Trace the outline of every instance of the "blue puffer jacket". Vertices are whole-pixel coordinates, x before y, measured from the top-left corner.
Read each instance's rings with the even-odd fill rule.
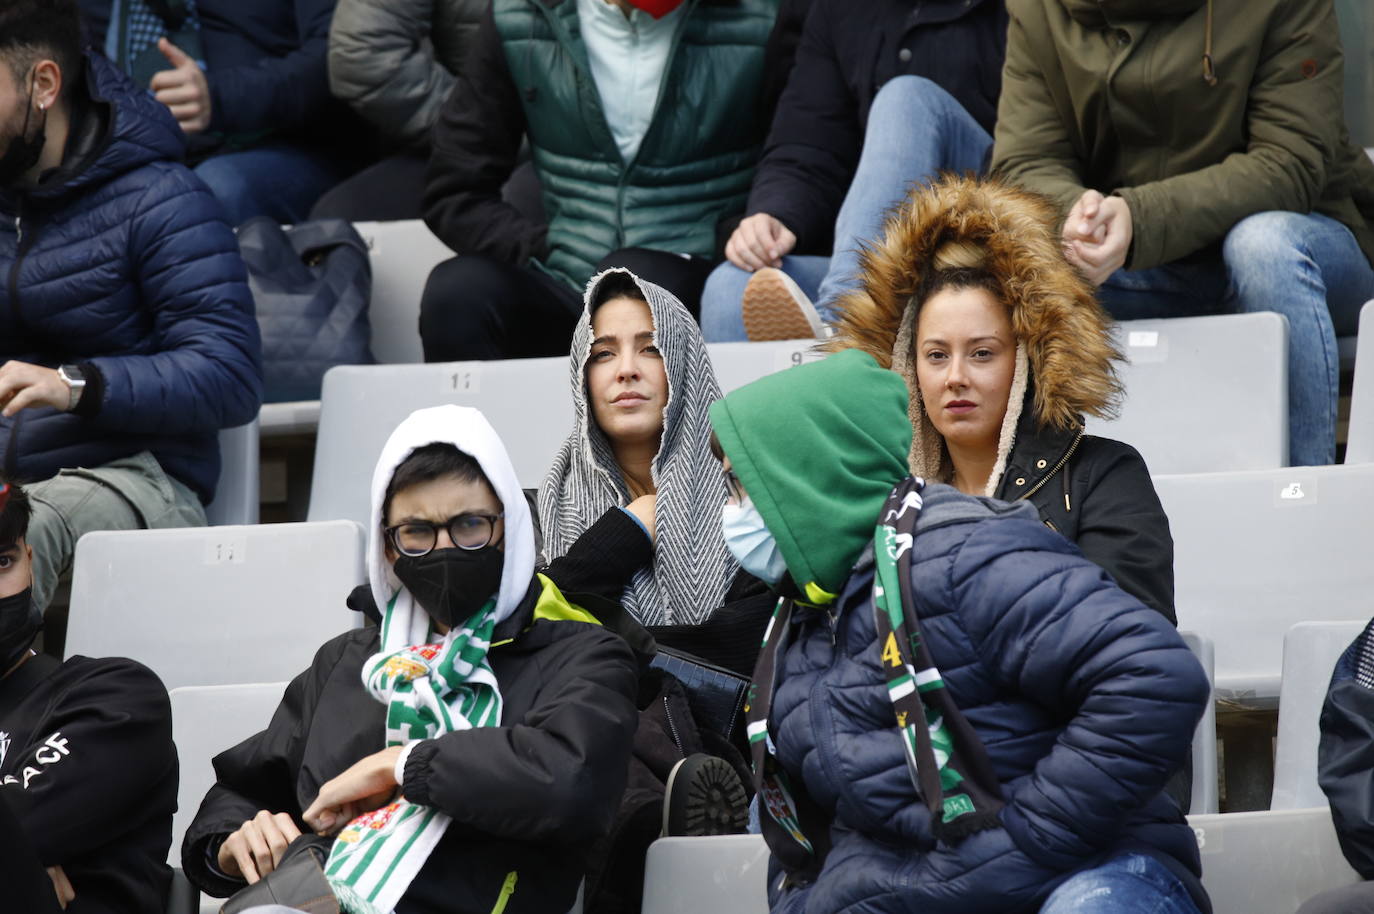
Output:
[[[102,57],[92,56],[76,92],[75,117],[64,163],[29,191],[0,193],[0,361],[19,360],[53,367],[82,362],[98,374],[76,414],[44,409],[25,410],[0,424],[0,451],[6,476],[41,481],[65,467],[95,466],[148,449],[166,470],[209,502],[220,471],[216,430],[251,421],[261,401],[261,343],[242,261],[234,236],[209,190],[180,163],[185,138],[165,107],[137,88]]]
[[[1205,674],[1167,620],[1118,588],[1071,544],[1043,525],[1032,507],[963,496],[947,486],[930,485],[917,529],[911,572],[922,632],[952,697],[981,737],[1003,787],[1002,828],[979,832],[953,847],[934,842],[928,809],[913,791],[881,669],[872,601],[873,551],[867,548],[832,610],[803,613],[785,656],[771,720],[781,763],[832,818],[833,850],[814,884],[782,888],[779,872],[769,882],[774,912],[918,912],[922,914],[1033,911],[1066,876],[1122,849],[1151,854],[1180,876],[1204,911],[1210,909],[1198,879],[1200,863],[1193,833],[1162,787],[1187,754],[1193,730],[1210,696]]]

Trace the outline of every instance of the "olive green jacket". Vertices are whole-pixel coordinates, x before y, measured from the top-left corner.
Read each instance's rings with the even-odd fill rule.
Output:
[[[1342,55],[1332,0],[1006,0],[1011,19],[995,137],[993,171],[1058,201],[1065,213],[1087,187],[1122,196],[1131,208],[1134,237],[1126,268],[1144,269],[1181,259],[1218,243],[1240,219],[1263,211],[1319,212],[1350,227],[1367,258],[1374,262],[1374,164],[1349,138],[1343,118]],[[1209,21],[1213,83],[1203,72]]]
[[[765,50],[779,0],[685,0],[652,121],[634,159],[624,162],[607,123],[580,34],[575,0],[494,0],[493,13],[511,79],[519,88],[534,164],[543,185],[548,224],[547,253],[540,261],[547,270],[580,290],[604,255],[627,246],[709,257],[715,255],[718,222],[743,212],[766,126],[758,122],[759,94],[763,83]]]

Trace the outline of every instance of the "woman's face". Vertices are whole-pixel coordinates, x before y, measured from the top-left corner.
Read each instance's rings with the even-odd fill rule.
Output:
[[[593,418],[613,445],[657,442],[661,435],[668,392],[668,385],[663,360],[654,342],[654,328],[650,309],[645,302],[623,297],[608,300],[595,311],[592,322],[593,340],[586,370],[586,380]]]
[[[966,449],[990,449],[995,453],[1014,375],[1016,345],[1007,309],[985,288],[946,288],[931,296],[919,312],[914,337],[916,373],[924,407],[933,424],[948,443]]]

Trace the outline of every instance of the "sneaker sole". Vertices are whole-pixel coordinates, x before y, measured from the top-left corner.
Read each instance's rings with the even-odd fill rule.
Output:
[[[744,833],[748,826],[748,796],[734,769],[722,759],[704,756],[693,756],[676,764],[668,777],[664,803],[663,836],[712,836]]]
[[[749,279],[742,297],[742,317],[748,338],[752,341],[803,339],[815,339],[822,333],[822,323],[818,313],[794,281],[780,270],[765,267]]]

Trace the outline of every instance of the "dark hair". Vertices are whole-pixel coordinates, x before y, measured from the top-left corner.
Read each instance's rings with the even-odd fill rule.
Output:
[[[26,538],[32,511],[30,501],[25,491],[16,484],[10,483],[8,487],[7,498],[0,512],[0,549],[7,549]]]
[[[83,42],[76,0],[5,0],[0,5],[0,58],[8,64],[16,81],[22,83],[30,68],[43,59],[52,59],[58,64],[63,76],[63,97],[67,95],[81,69]]]
[[[984,290],[1000,301],[1005,301],[1001,284],[992,272],[983,268],[958,267],[954,268],[930,270],[922,278],[916,297],[918,309],[936,294],[947,289],[958,290],[971,288]]]
[[[609,300],[620,298],[628,298],[647,303],[645,295],[634,276],[630,272],[623,270],[616,270],[607,273],[597,284],[590,305],[590,310],[594,311]]]
[[[382,509],[382,524],[386,524],[393,498],[396,493],[405,489],[446,476],[452,476],[463,482],[479,481],[494,489],[475,458],[449,443],[435,442],[414,449],[396,468],[386,489]]]

